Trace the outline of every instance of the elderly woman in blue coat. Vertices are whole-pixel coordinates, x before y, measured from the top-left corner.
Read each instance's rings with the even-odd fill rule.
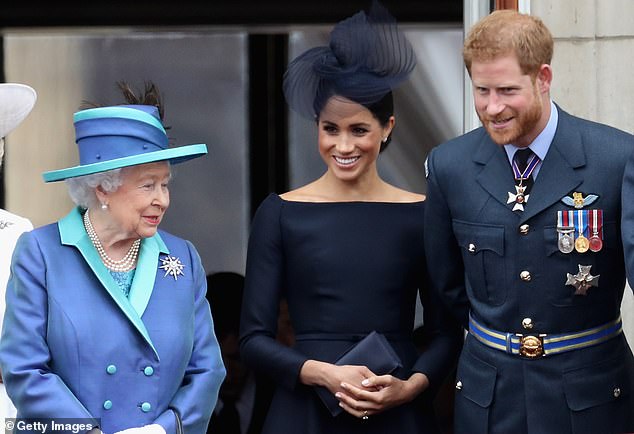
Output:
[[[8,392],[21,418],[81,418],[107,434],[128,430],[128,434],[205,433],[225,373],[206,297],[206,277],[198,254],[192,243],[157,229],[169,205],[170,165],[207,154],[206,146],[201,144],[170,148],[162,120],[159,94],[151,82],[139,97],[124,84],[120,84],[130,105],[89,108],[75,113],[74,122],[80,157],[79,166],[43,173],[45,182],[67,180],[70,195],[78,206],[59,221],[24,234],[18,239],[7,290],[7,306],[0,348],[0,365]]]

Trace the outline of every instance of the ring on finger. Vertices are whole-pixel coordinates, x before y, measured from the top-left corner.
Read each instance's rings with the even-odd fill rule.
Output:
[[[368,412],[367,410],[364,410],[362,416],[362,420],[367,420],[369,419]]]

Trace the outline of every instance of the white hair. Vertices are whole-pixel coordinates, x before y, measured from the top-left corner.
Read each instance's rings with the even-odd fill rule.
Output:
[[[69,194],[74,203],[82,208],[87,209],[100,205],[95,192],[97,187],[101,187],[104,191],[112,193],[116,191],[123,183],[123,176],[121,167],[113,170],[66,179],[66,183],[68,187]]]

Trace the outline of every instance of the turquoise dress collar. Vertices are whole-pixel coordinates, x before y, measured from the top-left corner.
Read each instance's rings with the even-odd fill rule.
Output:
[[[101,260],[98,253],[91,242],[83,224],[81,209],[77,207],[58,222],[61,241],[63,245],[69,245],[77,247],[95,275],[118,306],[141,334],[154,351],[158,355],[143,321],[142,316],[151,297],[158,268],[159,254],[170,254],[169,250],[158,232],[153,236],[142,240],[135,274],[128,298],[125,296]]]

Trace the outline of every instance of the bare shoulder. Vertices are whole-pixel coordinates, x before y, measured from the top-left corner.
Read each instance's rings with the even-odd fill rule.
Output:
[[[403,202],[407,203],[412,202],[421,202],[425,200],[426,196],[418,193],[412,192],[392,186],[390,194],[391,198],[391,201],[396,202]]]
[[[306,195],[299,190],[301,189],[299,189],[295,190],[289,191],[279,195],[281,199],[285,200],[286,201],[305,201],[306,199]]]
[[[320,202],[326,200],[316,187],[315,182],[314,182],[287,192],[280,195],[280,199],[281,198],[286,201],[303,202]]]

